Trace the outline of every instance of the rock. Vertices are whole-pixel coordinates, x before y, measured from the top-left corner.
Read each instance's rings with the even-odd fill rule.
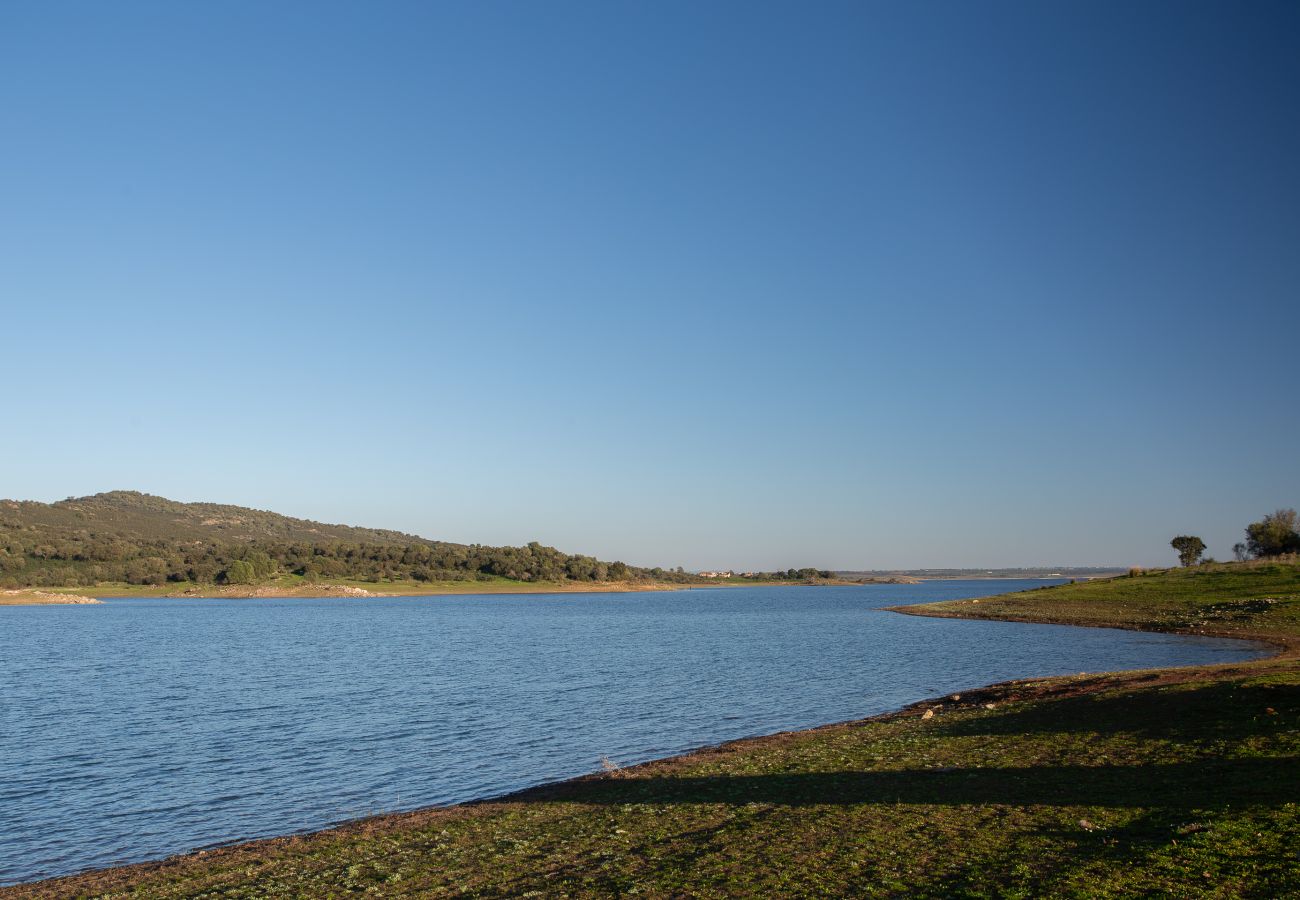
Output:
[[[926,720],[933,718],[935,714],[934,709],[928,709],[922,714],[921,719]]]

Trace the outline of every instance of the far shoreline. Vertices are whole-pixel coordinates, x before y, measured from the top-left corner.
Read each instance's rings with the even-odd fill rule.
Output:
[[[91,596],[85,596],[55,591],[45,591],[33,589],[7,589],[0,591],[0,606],[61,605],[91,605],[102,604],[101,600]]]
[[[107,599],[307,599],[506,595],[629,593],[753,587],[855,587],[885,585],[907,586],[932,581],[1052,581],[1065,579],[1045,576],[943,576],[884,576],[870,579],[760,580],[710,580],[686,583],[653,581],[585,582],[521,582],[506,580],[387,583],[349,582],[307,582],[254,585],[200,585],[182,588],[176,585],[107,585],[73,588],[28,588],[0,590],[0,606],[61,605],[96,605]],[[1088,581],[1112,576],[1092,576]]]
[[[411,583],[372,583],[302,582],[295,584],[243,585],[202,585],[182,588],[174,585],[106,585],[76,588],[22,589],[0,591],[0,606],[35,605],[80,605],[101,603],[103,599],[305,599],[504,595],[627,593],[746,587],[829,587],[862,586],[863,582],[846,580],[778,581],[661,582],[655,581],[588,582],[543,582],[531,583],[500,580]],[[892,582],[867,582],[873,584]]]

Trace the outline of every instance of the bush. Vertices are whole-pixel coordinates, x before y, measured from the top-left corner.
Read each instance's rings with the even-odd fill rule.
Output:
[[[1296,510],[1288,508],[1278,510],[1259,521],[1248,525],[1246,529],[1248,552],[1254,557],[1259,558],[1280,556],[1286,554],[1300,552],[1300,527],[1297,523],[1297,515]]]
[[[255,579],[255,572],[253,566],[245,560],[234,560],[225,571],[223,580],[229,584],[252,584]]]

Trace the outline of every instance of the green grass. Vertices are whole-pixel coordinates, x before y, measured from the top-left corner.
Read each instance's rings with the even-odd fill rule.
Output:
[[[921,614],[1038,621],[1289,639],[1300,638],[1300,566],[1293,562],[1261,562],[1222,564],[1158,571],[1140,575],[1041,588],[974,601],[955,601],[899,610]]]
[[[741,742],[603,776],[533,790],[500,801],[380,818],[309,836],[273,840],[18,889],[37,896],[242,897],[415,896],[557,896],[1172,897],[1300,897],[1300,673],[1293,650],[1275,659],[1247,664],[1014,682],[925,703],[888,717]],[[1181,571],[1040,590],[932,610],[1153,627],[1182,627],[1294,641],[1300,632],[1293,608],[1300,572],[1293,564]]]

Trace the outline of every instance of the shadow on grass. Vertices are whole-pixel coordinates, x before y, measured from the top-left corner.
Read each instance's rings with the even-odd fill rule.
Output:
[[[1300,802],[1300,757],[1194,761],[1174,764],[1127,766],[1047,766],[1016,768],[971,768],[951,770],[918,770],[625,778],[580,782],[560,791],[507,798],[506,803],[567,802],[598,804],[706,804],[841,805],[901,803],[947,805],[985,804],[1206,809],[1216,807]]]
[[[1104,694],[1067,698],[1041,705],[939,725],[941,734],[956,736],[983,735],[1014,735],[1055,732],[1130,733],[1145,738],[1166,739],[1189,743],[1211,739],[1236,738],[1275,733],[1279,713],[1291,722],[1300,711],[1300,684],[1247,685],[1226,682],[1172,690]]]

